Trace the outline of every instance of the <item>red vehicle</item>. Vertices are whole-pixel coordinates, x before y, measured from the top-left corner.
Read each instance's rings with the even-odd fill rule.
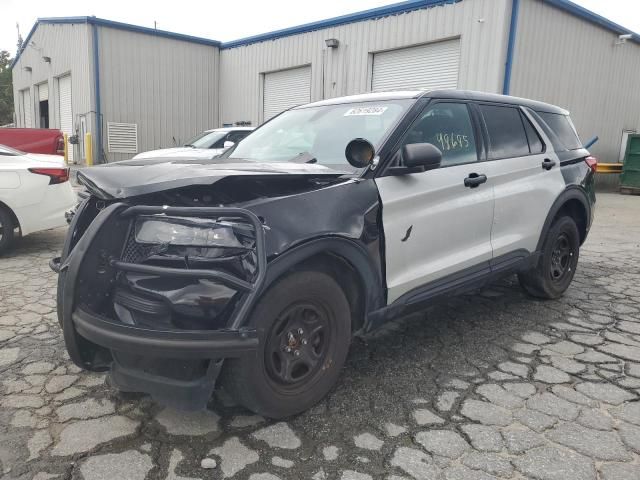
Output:
[[[64,155],[64,139],[63,134],[60,130],[54,129],[22,128],[0,128],[0,144],[11,147],[24,152],[31,153],[35,153]]]

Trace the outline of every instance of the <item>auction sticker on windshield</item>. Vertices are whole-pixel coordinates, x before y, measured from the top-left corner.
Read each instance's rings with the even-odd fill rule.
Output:
[[[387,109],[387,106],[370,106],[366,107],[357,107],[349,109],[343,116],[361,116],[365,115],[376,116],[382,115]]]

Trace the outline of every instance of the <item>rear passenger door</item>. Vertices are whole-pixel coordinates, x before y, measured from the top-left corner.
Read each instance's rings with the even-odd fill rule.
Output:
[[[527,110],[514,105],[478,104],[477,107],[483,120],[488,152],[487,162],[485,168],[489,182],[493,186],[495,204],[491,234],[491,242],[493,249],[494,263],[498,263],[512,255],[519,256],[535,251],[547,214],[558,195],[564,190],[565,184],[560,169],[560,164],[548,138]]]
[[[462,280],[489,269],[489,263],[492,257],[490,234],[493,217],[493,193],[484,176],[484,163],[478,161],[482,150],[481,135],[466,103],[449,101],[430,102],[414,122],[394,152],[394,161],[402,165],[400,152],[403,145],[415,143],[432,143],[443,152],[440,168],[427,171],[400,175],[386,175],[375,179],[382,203],[388,304],[409,292],[415,293],[438,287],[440,282]],[[466,178],[475,178],[476,183],[465,186]]]

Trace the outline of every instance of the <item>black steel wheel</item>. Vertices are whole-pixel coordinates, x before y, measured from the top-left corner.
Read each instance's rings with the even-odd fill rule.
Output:
[[[311,407],[325,396],[336,381],[346,358],[351,337],[351,320],[349,304],[342,290],[335,280],[325,273],[309,271],[294,273],[280,280],[265,293],[256,305],[249,322],[261,334],[258,355],[244,358],[227,360],[222,373],[222,383],[238,402],[257,413],[272,418],[282,418],[297,414]]]
[[[296,302],[282,312],[275,321],[266,341],[265,356],[265,367],[270,380],[279,386],[294,389],[313,379],[322,366],[328,353],[333,334],[335,319],[331,318],[331,313],[320,304]]]
[[[529,271],[519,274],[519,280],[524,289],[534,297],[551,299],[560,297],[568,288],[574,276],[579,257],[580,236],[575,221],[570,217],[564,216],[556,220],[551,227],[544,242],[540,258],[536,266]]]
[[[552,281],[557,283],[561,282],[567,275],[571,274],[572,268],[572,258],[575,252],[573,251],[571,243],[566,233],[562,232],[556,239],[552,248],[549,272]]]

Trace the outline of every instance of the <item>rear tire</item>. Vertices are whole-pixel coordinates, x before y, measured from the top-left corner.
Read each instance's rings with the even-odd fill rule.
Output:
[[[243,406],[264,416],[277,419],[291,416],[308,409],[322,399],[336,382],[347,355],[351,337],[351,318],[349,304],[342,290],[336,281],[327,274],[313,271],[305,271],[292,274],[280,280],[267,291],[258,302],[248,323],[259,331],[260,343],[256,356],[227,360],[222,373],[222,382],[226,390]]]
[[[15,225],[12,217],[10,213],[4,208],[0,207],[0,255],[7,253],[11,247],[14,241],[14,231]]]
[[[571,217],[563,216],[554,221],[543,244],[541,255],[536,266],[528,272],[517,274],[521,285],[530,295],[538,298],[549,299],[560,298],[572,282],[578,262],[580,241],[579,233],[575,222]]]

